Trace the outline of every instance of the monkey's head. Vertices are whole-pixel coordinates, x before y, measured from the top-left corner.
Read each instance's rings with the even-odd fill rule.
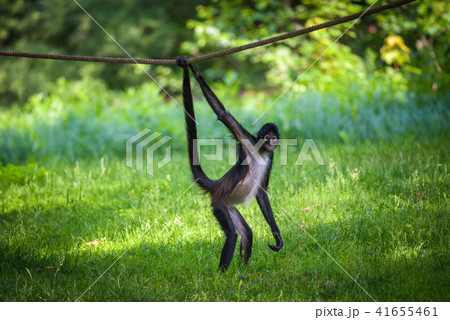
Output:
[[[271,151],[278,145],[279,145],[280,134],[276,125],[272,123],[266,123],[259,131],[257,135],[257,141],[261,140],[261,138],[264,142],[263,147],[265,151]]]

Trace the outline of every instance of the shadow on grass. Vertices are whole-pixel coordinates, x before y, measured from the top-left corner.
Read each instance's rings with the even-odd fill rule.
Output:
[[[46,225],[36,225],[36,233],[24,231],[24,237],[13,245],[2,242],[0,247],[1,301],[74,301],[82,295],[82,301],[330,301],[370,301],[369,297],[312,241],[304,234],[300,236],[304,243],[302,250],[297,247],[298,228],[284,226],[286,246],[278,253],[274,253],[266,247],[266,239],[260,236],[255,238],[254,250],[250,265],[246,267],[242,266],[237,252],[228,272],[224,274],[216,272],[222,243],[221,238],[199,240],[192,236],[173,233],[158,239],[162,225],[150,230],[141,241],[131,235],[121,243],[120,234],[123,230],[118,226],[117,230],[108,230],[112,235],[97,245],[87,246],[71,233],[67,233],[67,226],[55,220],[45,236],[39,236],[39,229]],[[392,237],[381,242],[375,233],[361,233],[361,224],[368,230],[376,230],[377,221],[365,221],[365,217],[352,217],[331,223],[321,223],[309,228],[308,232],[378,301],[444,301],[448,299],[448,254],[438,248],[431,247],[423,255],[412,254],[395,255],[395,246],[384,247],[391,241]],[[93,226],[83,237],[93,240],[95,234],[103,234],[101,225]],[[74,225],[72,230],[82,230],[84,225],[93,223],[90,218],[80,217],[79,226]],[[99,207],[91,206],[88,211],[98,211]],[[137,217],[132,224],[138,225],[140,221]],[[167,215],[168,221],[176,218],[172,215]],[[56,211],[68,209],[60,206]],[[384,230],[383,238],[390,230]],[[219,229],[215,223],[211,228]]]
[[[175,196],[167,192],[175,186],[167,182],[141,183],[142,196],[131,197],[129,185],[116,184],[114,177],[96,187],[89,196],[72,195],[63,187],[53,190],[52,186],[42,190],[26,189],[40,194],[59,193],[51,203],[44,199],[29,201],[34,204],[16,204],[14,209],[4,210],[0,216],[0,224],[4,233],[0,240],[0,300],[7,301],[75,301],[98,279],[81,299],[87,301],[370,301],[369,297],[293,222],[278,215],[277,220],[284,236],[285,246],[279,253],[267,249],[268,229],[252,223],[255,230],[254,251],[249,267],[241,266],[237,251],[228,273],[220,274],[217,269],[222,242],[218,225],[212,216],[199,222],[197,218],[198,200],[188,196],[175,205],[143,238],[139,239],[163,210],[161,206]],[[406,179],[410,173],[404,171],[396,182],[378,183],[379,178],[396,171],[387,167],[377,175],[371,175],[372,180],[364,181],[347,189],[339,190],[338,180],[329,187],[338,188],[330,191],[322,206],[298,215],[311,225],[306,230],[378,301],[449,301],[449,256],[445,245],[448,244],[446,202],[439,202],[442,190],[446,190],[446,180],[426,182],[430,186],[426,200],[415,200],[414,188],[425,184]],[[288,201],[289,194],[280,189],[281,197],[298,211],[297,202]],[[136,208],[149,206],[154,199],[161,199],[152,209],[137,210]],[[85,244],[104,237],[105,241],[89,246]],[[424,178],[435,179],[435,173],[431,172]],[[121,258],[102,276],[102,274],[123,254]]]

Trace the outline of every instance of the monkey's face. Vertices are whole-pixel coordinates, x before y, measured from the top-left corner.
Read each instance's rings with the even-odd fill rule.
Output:
[[[272,151],[278,144],[278,138],[276,134],[272,132],[270,132],[264,136],[264,146],[267,151]]]
[[[278,129],[275,124],[270,123],[266,123],[259,131],[257,137],[258,141],[263,139],[263,149],[261,150],[268,151],[273,151],[273,150],[279,143],[280,135]]]

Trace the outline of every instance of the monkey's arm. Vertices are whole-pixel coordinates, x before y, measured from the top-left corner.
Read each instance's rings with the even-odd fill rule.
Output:
[[[213,110],[216,114],[219,120],[226,126],[239,142],[246,139],[254,143],[255,138],[228,112],[226,110],[223,105],[214,93],[210,88],[206,82],[203,77],[197,69],[194,64],[189,64],[195,78],[199,83],[205,97]]]
[[[283,244],[279,229],[276,223],[270,203],[268,197],[266,190],[261,189],[256,196],[257,201],[264,216],[271,229],[273,235],[276,241],[276,245],[268,244],[271,249],[275,251],[279,251],[282,248]]]

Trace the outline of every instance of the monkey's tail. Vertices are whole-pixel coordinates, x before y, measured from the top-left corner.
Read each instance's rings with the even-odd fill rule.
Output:
[[[189,75],[189,71],[188,67],[183,67],[183,98],[185,115],[186,127],[187,145],[189,157],[189,161],[192,174],[193,178],[196,182],[204,191],[210,191],[213,185],[213,180],[209,179],[201,167],[200,162],[197,146],[194,142],[197,138],[197,133],[195,115],[191,91]]]

